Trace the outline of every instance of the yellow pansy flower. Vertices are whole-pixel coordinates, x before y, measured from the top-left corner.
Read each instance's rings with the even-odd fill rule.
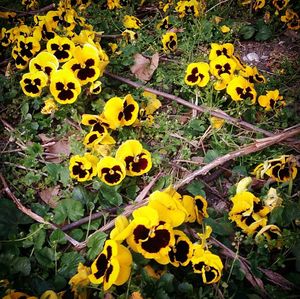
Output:
[[[37,97],[41,95],[43,87],[45,87],[47,84],[48,79],[47,75],[43,72],[41,71],[37,71],[39,72],[31,73],[27,73],[23,75],[20,84],[25,95],[32,97]]]
[[[123,24],[125,28],[130,29],[140,29],[140,28],[142,25],[141,21],[137,18],[135,16],[125,15],[123,19]]]
[[[143,148],[142,144],[136,140],[128,140],[122,144],[118,149],[116,153],[116,158],[121,161],[123,161],[126,166],[126,172],[128,176],[138,176],[142,175],[146,173],[151,169],[152,165],[152,161],[150,152]]]
[[[78,45],[73,51],[73,58],[64,64],[63,68],[73,72],[75,76],[79,81],[82,86],[90,82],[97,80],[100,75],[100,70],[98,66],[100,62],[97,48],[92,45],[88,44],[84,44],[82,48]]]
[[[194,255],[191,260],[194,272],[197,273],[201,274],[201,277],[204,284],[210,284],[215,283],[219,281],[221,277],[223,268],[223,264],[219,256],[214,254],[207,250],[205,251],[204,251],[202,255]]]
[[[138,115],[139,108],[138,104],[130,94],[127,94],[123,99],[118,97],[114,97],[107,101],[104,107],[103,115],[108,123],[111,129],[115,129],[121,126],[129,126],[133,124],[136,120]]]
[[[70,176],[70,177],[75,179],[81,182],[85,181],[90,180],[95,176],[97,175],[97,164],[99,160],[97,157],[89,153],[85,153],[84,156],[76,155],[71,157],[69,166]]]
[[[173,32],[168,32],[162,36],[162,40],[163,48],[164,52],[168,53],[169,52],[175,52],[177,48],[177,34]]]
[[[50,98],[44,101],[44,106],[41,110],[41,113],[44,114],[51,114],[56,111],[58,110],[58,108],[55,101],[53,100],[55,99]]]
[[[283,96],[280,96],[279,94],[279,90],[276,89],[276,90],[271,91],[267,91],[266,95],[262,95],[258,97],[258,102],[261,107],[264,107],[266,111],[274,110],[275,109],[280,107],[285,106],[285,101],[283,100]]]
[[[197,62],[199,63],[193,63],[189,64],[186,70],[186,74],[184,80],[186,84],[192,86],[197,85],[200,87],[204,87],[208,84],[210,77],[209,70],[209,66],[207,63],[201,62]]]
[[[108,290],[112,285],[121,285],[125,283],[129,278],[131,270],[132,261],[132,257],[130,251],[124,246],[113,240],[107,240],[102,251],[93,263],[91,267],[92,274],[89,275],[89,278],[92,284],[103,284],[104,291]]]
[[[69,104],[74,103],[77,99],[78,96],[81,92],[81,86],[79,82],[71,71],[64,69],[63,69],[53,72],[52,73],[50,79],[50,91],[53,96],[55,100],[61,104]]]
[[[256,101],[257,94],[256,91],[251,83],[247,80],[241,76],[237,76],[229,82],[226,89],[227,92],[231,97],[233,101],[239,101],[246,100],[248,97],[253,105]]]
[[[48,52],[44,51],[40,52],[37,56],[30,60],[29,67],[29,71],[31,72],[42,71],[49,76],[50,76],[52,72],[57,70],[59,66],[59,63],[57,57],[52,54]]]
[[[57,58],[59,62],[65,62],[71,59],[72,58],[72,54],[75,47],[74,42],[68,38],[66,37],[61,37],[57,35],[56,36],[48,41],[46,46],[48,52],[53,54]]]
[[[100,180],[110,186],[112,186],[120,184],[123,179],[125,178],[126,174],[126,172],[124,164],[115,158],[108,156],[101,159],[98,164],[97,167],[98,176]]]

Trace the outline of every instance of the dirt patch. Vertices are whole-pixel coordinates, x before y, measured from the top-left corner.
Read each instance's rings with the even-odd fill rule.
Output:
[[[282,63],[287,60],[293,62],[294,68],[299,67],[300,40],[299,36],[289,32],[285,32],[287,33],[271,41],[260,42],[254,41],[240,41],[235,47],[237,53],[239,53],[244,62],[248,64],[257,66],[261,71],[272,72],[276,72],[282,68]],[[252,60],[252,62],[250,58],[258,58]],[[252,53],[257,54],[251,56]]]

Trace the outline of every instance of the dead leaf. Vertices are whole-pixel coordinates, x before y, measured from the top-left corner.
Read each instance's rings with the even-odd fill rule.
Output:
[[[53,141],[53,137],[47,137],[46,134],[40,133],[42,134],[38,134],[39,138],[41,139],[42,143],[43,144],[50,143],[48,142]]]
[[[172,28],[167,32],[180,33],[184,32],[184,28],[174,28],[176,27]]]
[[[159,61],[159,55],[160,54],[156,53],[150,58],[152,59],[147,58],[142,55],[138,53],[134,55],[134,64],[130,69],[133,74],[139,79],[143,81],[149,81],[151,78],[155,70],[157,69]]]
[[[70,148],[68,140],[64,139],[57,141],[54,145],[50,146],[48,146],[46,150],[46,154],[48,154],[45,159],[54,163],[60,163],[63,159],[61,156],[62,154],[68,156],[69,156],[70,152]]]
[[[53,198],[57,196],[60,190],[60,186],[58,185],[53,187],[47,188],[39,192],[39,195],[42,200],[48,205],[52,208],[55,208],[57,205],[57,201]]]
[[[179,117],[178,115],[178,120],[180,124],[184,124],[188,122],[190,120],[191,116],[189,115],[180,115]]]

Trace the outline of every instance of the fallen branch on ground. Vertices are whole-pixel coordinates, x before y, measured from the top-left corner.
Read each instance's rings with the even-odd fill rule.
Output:
[[[18,17],[29,15],[37,15],[43,12],[46,12],[54,8],[55,8],[55,3],[51,4],[42,8],[36,10],[28,11],[27,12],[11,9],[5,8],[7,7],[0,6],[0,9],[2,9],[8,12],[14,12],[18,14]]]
[[[242,120],[240,120],[230,116],[224,112],[218,109],[213,109],[203,105],[199,106],[189,102],[181,98],[174,95],[151,88],[147,87],[140,83],[132,81],[128,79],[111,73],[105,70],[105,75],[118,80],[136,88],[141,88],[145,90],[168,99],[175,101],[185,106],[203,113],[208,113],[216,117],[226,120],[227,122],[239,127],[241,127],[247,130],[261,133],[267,136],[274,136],[274,134],[270,132],[255,126]]]
[[[21,202],[12,192],[9,188],[7,183],[5,179],[1,173],[0,174],[0,179],[2,182],[4,188],[3,189],[4,191],[7,195],[15,204],[20,211],[28,216],[34,220],[42,224],[47,225],[50,229],[54,230],[59,229],[56,225],[45,220],[40,216],[24,206]],[[75,249],[80,249],[80,243],[65,233],[64,234],[64,235],[67,241],[75,247]]]
[[[262,150],[270,146],[280,142],[298,134],[300,134],[300,125],[290,130],[287,130],[283,133],[277,134],[271,137],[256,140],[255,142],[248,145],[238,150],[229,153],[216,159],[210,163],[195,171],[184,178],[174,185],[174,189],[178,189],[189,183],[192,180],[201,175],[205,175],[211,170],[217,167],[222,165],[227,162],[239,157]],[[81,249],[86,247],[89,238],[98,232],[103,232],[108,230],[114,227],[115,218],[89,236],[87,240],[82,242],[77,246]],[[134,203],[131,205],[127,206],[125,210],[121,215],[127,216],[131,215],[133,211],[140,207],[145,205],[148,203],[148,199],[143,200],[138,203]]]

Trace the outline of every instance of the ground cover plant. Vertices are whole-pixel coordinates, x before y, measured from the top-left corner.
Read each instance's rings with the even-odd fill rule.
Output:
[[[299,298],[300,265],[299,138],[299,54],[300,4],[293,0],[217,1],[177,1],[63,0],[59,1],[35,0],[10,1],[2,0],[0,7],[0,91],[1,152],[0,247],[0,290],[2,298],[177,298]]]

